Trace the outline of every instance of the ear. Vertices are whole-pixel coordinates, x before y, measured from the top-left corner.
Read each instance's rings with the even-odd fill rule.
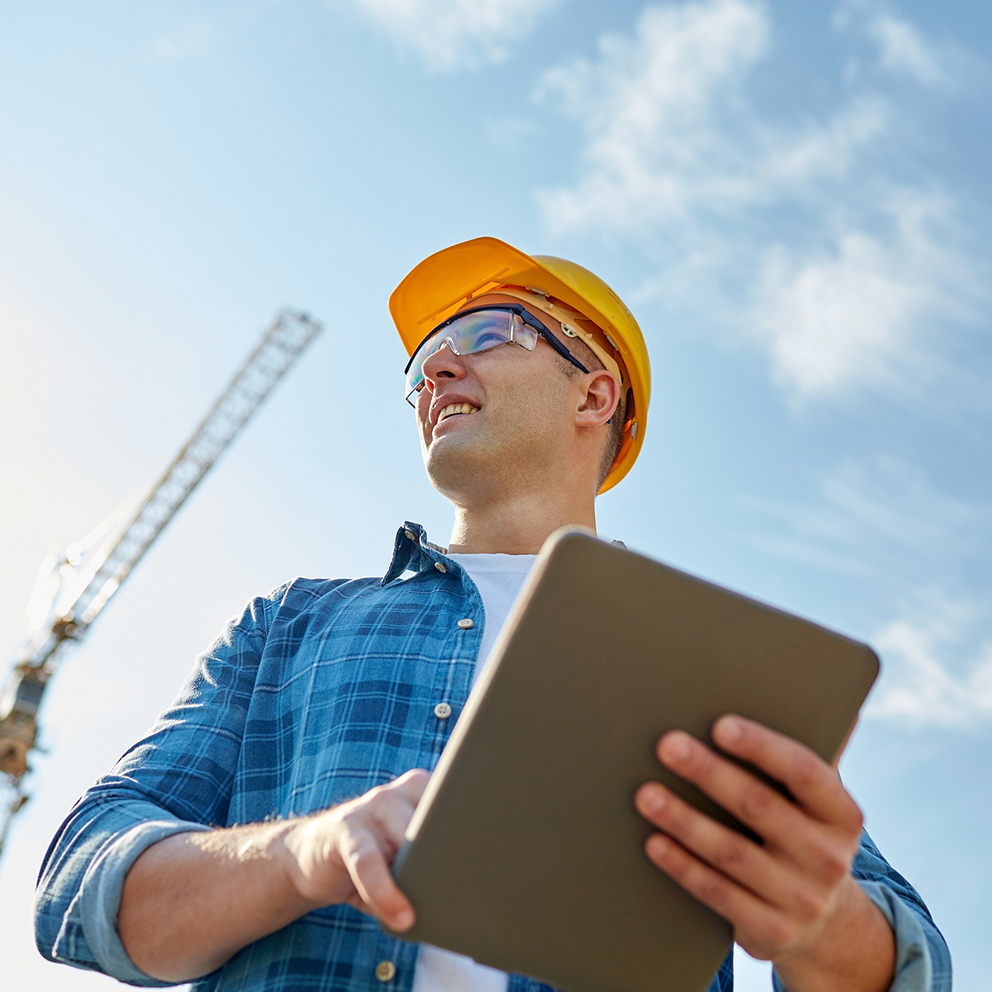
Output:
[[[591,427],[604,425],[610,420],[616,409],[620,396],[620,386],[615,376],[606,370],[596,370],[575,378],[580,386],[582,393],[575,417],[576,426]]]

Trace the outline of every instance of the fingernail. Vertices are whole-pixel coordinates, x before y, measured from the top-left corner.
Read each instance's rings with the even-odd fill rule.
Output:
[[[642,801],[644,805],[649,812],[656,813],[661,812],[664,808],[667,802],[667,798],[663,790],[656,787],[645,789],[642,795]]]
[[[414,913],[410,909],[405,909],[396,914],[394,918],[394,929],[399,931],[408,929],[414,923]]]
[[[724,716],[717,722],[716,731],[722,743],[731,744],[739,740],[742,736],[743,732],[743,728],[739,720],[733,717],[728,716]]]
[[[664,739],[662,745],[662,757],[667,761],[679,762],[688,759],[690,752],[690,746],[684,735],[680,734],[672,734]]]

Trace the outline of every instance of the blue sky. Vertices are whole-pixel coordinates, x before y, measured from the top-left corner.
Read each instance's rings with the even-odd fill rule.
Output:
[[[424,478],[409,408],[402,401],[403,354],[384,305],[391,289],[417,260],[446,244],[489,233],[531,251],[569,256],[602,274],[633,308],[649,340],[656,386],[643,454],[629,478],[599,501],[600,530],[661,559],[872,642],[885,665],[842,769],[879,845],[922,892],[950,941],[961,992],[983,989],[992,866],[987,840],[992,732],[992,479],[988,248],[992,7],[974,2],[806,2],[593,3],[588,0],[352,0],[145,4],[37,2],[0,13],[0,649],[13,655],[37,566],[50,547],[78,538],[158,474],[280,305],[308,308],[327,330],[135,574],[51,687],[33,802],[17,824],[0,877],[0,938],[7,977],[32,990],[110,987],[106,979],[44,965],[32,949],[28,919],[33,878],[48,840],[75,797],[149,725],[213,635],[247,598],[294,575],[380,574],[399,521],[418,519],[443,543],[452,515]],[[755,966],[739,982],[745,991],[765,981]]]

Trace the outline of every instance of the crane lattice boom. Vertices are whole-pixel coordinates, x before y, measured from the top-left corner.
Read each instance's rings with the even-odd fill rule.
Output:
[[[126,504],[85,540],[69,547],[43,564],[30,609],[28,629],[22,649],[0,693],[0,766],[8,795],[0,810],[0,852],[10,819],[26,800],[22,787],[23,776],[29,771],[28,757],[37,740],[37,713],[47,682],[54,673],[67,644],[79,641],[148,549],[259,406],[322,327],[307,314],[287,309],[279,313],[260,341],[157,482],[143,499]]]

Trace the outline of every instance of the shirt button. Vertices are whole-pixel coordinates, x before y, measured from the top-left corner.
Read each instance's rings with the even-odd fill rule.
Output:
[[[452,710],[450,705],[445,702],[438,702],[434,708],[434,713],[437,718],[443,720],[450,717]]]
[[[375,970],[375,974],[378,980],[383,983],[391,981],[394,977],[396,973],[396,968],[393,962],[388,960],[383,960],[377,966]]]
[[[474,625],[474,621],[470,618],[458,619],[457,626],[462,629],[471,629]]]
[[[447,568],[445,564],[441,562],[435,562],[435,568],[440,572],[445,573],[447,572]]]
[[[415,540],[415,534],[410,530],[405,530],[404,532],[407,539],[411,540]]]

